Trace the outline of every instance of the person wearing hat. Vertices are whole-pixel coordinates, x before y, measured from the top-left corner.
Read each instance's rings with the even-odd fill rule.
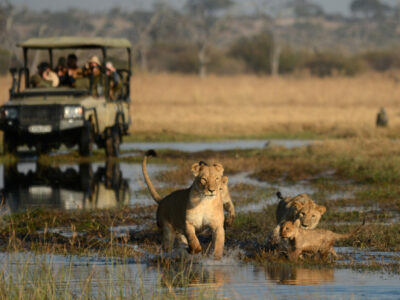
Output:
[[[122,87],[122,82],[120,77],[116,69],[113,65],[112,62],[107,62],[106,65],[106,74],[109,78],[109,85],[110,89],[109,90],[110,99],[115,100],[120,96],[120,94]]]
[[[46,62],[42,62],[37,66],[38,72],[38,74],[33,75],[30,80],[32,86],[35,87],[42,88],[53,87],[57,87],[59,84],[59,79],[57,75],[57,74],[52,71],[51,70],[50,65]]]
[[[102,95],[104,90],[104,77],[102,80],[101,71],[101,63],[98,57],[94,55],[90,57],[85,67],[84,75],[91,78],[92,82],[92,95],[96,97],[98,97]]]

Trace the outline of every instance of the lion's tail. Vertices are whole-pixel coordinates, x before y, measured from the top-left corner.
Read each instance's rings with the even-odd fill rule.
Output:
[[[336,234],[338,235],[337,238],[340,239],[346,239],[351,237],[358,233],[362,228],[365,224],[365,219],[364,217],[362,224],[357,228],[353,231],[347,234]]]
[[[143,175],[149,191],[153,199],[158,203],[162,200],[162,198],[155,189],[149,177],[147,169],[147,158],[151,156],[156,156],[156,152],[153,150],[147,150],[145,154],[143,159],[142,166]]]

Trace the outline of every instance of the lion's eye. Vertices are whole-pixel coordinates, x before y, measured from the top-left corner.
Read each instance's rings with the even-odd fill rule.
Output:
[[[304,213],[300,213],[300,215],[302,218],[305,214]]]
[[[207,181],[205,178],[201,178],[200,182],[201,180],[201,184],[206,185]]]
[[[316,218],[316,215],[312,215],[312,218]]]
[[[219,181],[221,179],[218,177],[217,176],[216,181]]]

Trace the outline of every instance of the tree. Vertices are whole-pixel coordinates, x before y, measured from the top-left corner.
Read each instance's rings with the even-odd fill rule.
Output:
[[[266,31],[272,34],[272,49],[270,57],[271,75],[274,76],[279,76],[279,67],[280,57],[282,49],[282,44],[281,35],[278,24],[278,19],[282,17],[287,11],[290,6],[291,1],[287,0],[261,0],[257,6],[258,8],[257,10],[259,15],[264,19],[266,27]]]
[[[383,3],[379,0],[353,0],[350,6],[350,8],[353,14],[357,15],[358,14],[364,15],[364,17],[369,18],[382,18],[389,10],[390,12],[391,7],[386,4]]]
[[[152,38],[151,37],[152,32],[160,21],[162,17],[168,14],[169,8],[164,5],[156,5],[152,12],[140,12],[135,15],[141,14],[143,18],[139,18],[135,19],[134,24],[138,37],[136,44],[135,50],[138,52],[140,60],[140,69],[145,72],[149,71],[148,70],[148,60],[147,58]]]
[[[294,14],[296,17],[305,18],[321,16],[325,15],[324,14],[324,12],[321,6],[317,4],[309,2],[308,0],[293,0],[289,5],[293,10]]]
[[[209,61],[209,57],[210,45],[215,38],[220,33],[222,28],[228,19],[228,16],[223,14],[228,8],[232,6],[233,2],[230,0],[187,0],[185,7],[188,14],[187,24],[191,38],[194,40],[198,50],[199,72],[200,77],[205,77],[207,74],[207,65]]]

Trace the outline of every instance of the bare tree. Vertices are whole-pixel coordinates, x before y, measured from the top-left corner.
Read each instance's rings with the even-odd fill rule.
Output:
[[[1,2],[0,0],[0,42],[2,46],[10,50],[12,50],[14,42],[12,38],[11,31],[13,22],[14,14],[14,8],[10,1],[6,0],[2,0]]]
[[[134,49],[139,55],[140,61],[140,67],[142,71],[147,72],[149,68],[148,67],[148,54],[152,41],[152,32],[156,30],[158,25],[161,23],[163,18],[169,18],[172,14],[172,10],[166,5],[162,3],[158,3],[154,5],[154,6],[152,11],[146,13],[145,21],[143,21],[143,17],[141,20],[133,21],[134,26],[136,29],[138,37],[138,40]]]
[[[188,14],[186,20],[187,29],[191,39],[194,40],[197,47],[197,53],[199,64],[199,76],[204,78],[207,74],[207,66],[210,60],[210,47],[215,41],[230,18],[228,10],[234,3],[230,0],[187,0],[185,8]]]
[[[270,32],[273,38],[273,48],[271,54],[271,76],[279,76],[279,65],[283,42],[279,27],[278,20],[284,16],[285,14],[289,12],[289,0],[262,0],[260,1],[253,1],[254,5],[257,9],[256,12],[259,18],[264,20],[266,29]]]

